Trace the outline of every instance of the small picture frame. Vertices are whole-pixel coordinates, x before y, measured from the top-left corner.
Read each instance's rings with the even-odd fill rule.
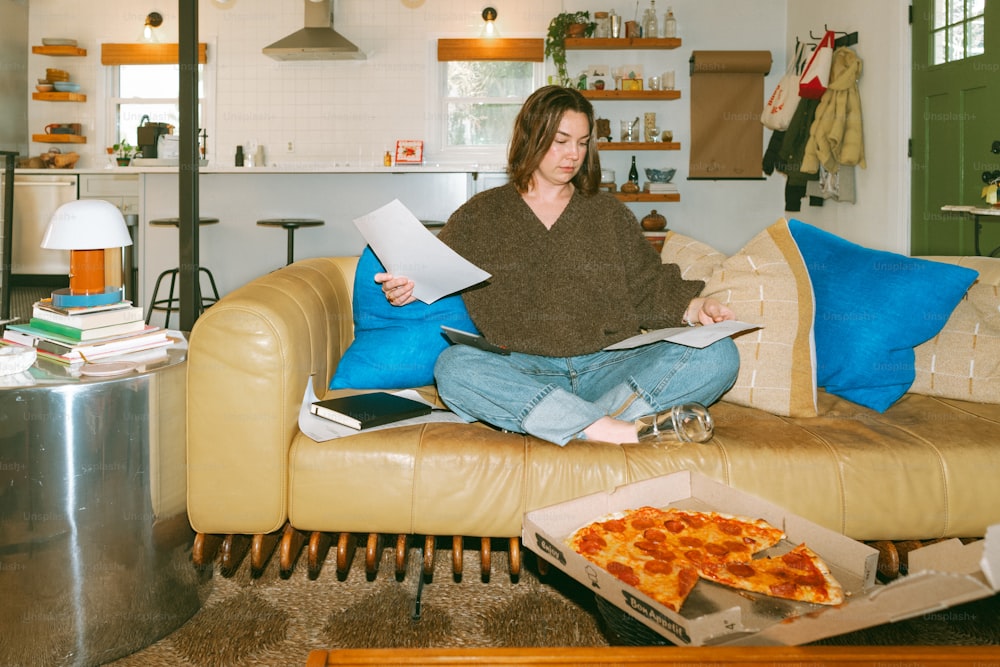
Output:
[[[395,164],[421,164],[423,159],[423,140],[397,140],[396,144],[395,159]]]
[[[624,78],[621,82],[623,92],[624,91],[643,91],[643,80],[635,78]]]
[[[607,87],[611,87],[612,79],[609,66],[605,65],[589,65],[586,71],[588,79],[589,88],[595,90],[602,90]]]

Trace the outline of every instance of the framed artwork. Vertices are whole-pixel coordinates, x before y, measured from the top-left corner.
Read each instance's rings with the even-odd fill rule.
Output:
[[[397,140],[396,144],[395,161],[396,164],[418,164],[422,163],[423,155],[423,140]]]

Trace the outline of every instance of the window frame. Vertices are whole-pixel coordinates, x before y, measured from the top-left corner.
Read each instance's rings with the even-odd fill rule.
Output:
[[[427,124],[428,148],[433,150],[434,159],[443,162],[456,162],[485,166],[506,165],[511,127],[504,129],[508,140],[502,144],[466,146],[448,146],[448,106],[453,103],[504,103],[522,105],[527,97],[518,99],[489,97],[451,97],[447,95],[447,67],[449,61],[470,62],[529,62],[531,66],[530,92],[536,90],[545,83],[545,67],[544,56],[528,52],[533,48],[539,51],[543,40],[527,39],[498,40],[501,44],[505,42],[527,50],[508,59],[497,57],[497,46],[488,47],[490,40],[439,39],[430,41],[434,52],[430,62],[435,62],[427,89],[427,107],[429,111]],[[442,59],[442,43],[467,49],[469,57],[452,57],[447,60]]]
[[[928,52],[931,66],[939,66],[961,61],[984,54],[985,44],[981,45],[983,50],[970,53],[970,27],[977,22],[982,25],[982,36],[985,37],[985,0],[982,4],[981,13],[969,15],[969,7],[971,0],[931,0],[931,9],[929,37],[930,43]],[[949,41],[949,34],[957,27],[961,27],[962,31],[961,55],[954,58]],[[943,59],[938,61],[938,37],[942,38]],[[954,17],[956,3],[961,5],[961,17]],[[938,25],[939,17],[944,20]]]
[[[180,114],[180,104],[179,97],[149,98],[120,97],[121,67],[130,65],[178,67],[177,64],[165,63],[159,60],[144,62],[140,59],[134,62],[125,62],[117,64],[105,64],[105,75],[101,81],[103,87],[102,96],[105,101],[104,114],[104,123],[105,145],[109,147],[115,144],[125,135],[119,122],[120,106],[123,102],[127,103],[136,102],[155,104],[173,104]],[[205,58],[201,65],[201,94],[199,98],[200,116],[203,127],[209,126],[214,122],[215,116],[216,85],[216,67],[213,58]],[[216,142],[213,131],[208,131],[206,152],[210,159],[215,153]],[[206,49],[214,52],[215,44],[211,41],[204,44]],[[135,127],[126,133],[134,134]],[[169,45],[155,45],[161,48]],[[134,45],[140,47],[146,45]]]

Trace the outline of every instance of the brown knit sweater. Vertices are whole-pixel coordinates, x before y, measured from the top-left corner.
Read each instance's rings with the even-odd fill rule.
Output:
[[[682,280],[677,265],[663,263],[642,234],[636,218],[627,207],[606,192],[586,197],[577,191],[552,229],[546,229],[511,183],[476,194],[453,214],[438,237],[455,251],[493,276],[486,282],[462,293],[471,318],[487,340],[518,352],[563,357],[591,353],[647,329],[678,326],[691,299],[699,295],[704,282]]]

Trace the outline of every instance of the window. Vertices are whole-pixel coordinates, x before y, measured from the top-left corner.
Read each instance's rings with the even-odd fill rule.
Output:
[[[986,0],[933,0],[932,34],[932,64],[941,64],[984,54],[984,16]]]
[[[123,138],[133,145],[137,143],[137,129],[145,116],[152,122],[163,122],[179,127],[180,122],[179,95],[179,66],[158,64],[153,65],[123,65],[109,68],[111,78],[109,89],[111,93],[108,100],[111,129],[111,137]],[[205,111],[205,88],[204,65],[199,65],[199,82],[198,91],[199,107],[198,120],[199,128],[204,127]]]
[[[541,74],[539,64],[530,62],[488,61],[450,61],[441,64],[444,69],[443,112],[442,117],[445,123],[442,146],[444,150],[467,148],[488,148],[505,150],[509,140],[514,120],[524,101],[538,86]]]

